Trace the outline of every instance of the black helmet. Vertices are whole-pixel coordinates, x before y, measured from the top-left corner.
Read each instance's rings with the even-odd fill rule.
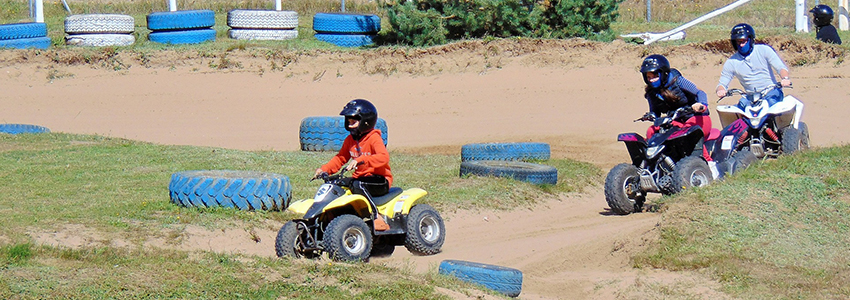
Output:
[[[377,111],[374,105],[369,101],[362,99],[355,99],[348,102],[340,113],[340,115],[345,117],[345,121],[343,125],[346,130],[350,132],[355,139],[358,139],[370,131],[373,130],[376,124],[378,117]],[[358,128],[348,128],[348,119],[352,118],[360,121]]]
[[[750,46],[748,50],[741,53],[743,55],[748,55],[751,53],[754,46],[755,38],[755,31],[751,25],[744,23],[736,25],[731,29],[730,36],[730,42],[736,51],[741,52],[741,50],[737,42],[738,39],[745,39],[745,38],[749,40]]]
[[[809,12],[813,14],[813,23],[819,27],[828,25],[832,22],[834,15],[833,10],[829,6],[822,4],[817,5]]]
[[[657,54],[652,55],[648,56],[643,60],[640,71],[642,75],[644,81],[647,85],[651,84],[647,77],[647,73],[651,72],[656,73],[659,77],[660,87],[666,86],[668,79],[670,71],[670,65],[668,60],[663,55]]]

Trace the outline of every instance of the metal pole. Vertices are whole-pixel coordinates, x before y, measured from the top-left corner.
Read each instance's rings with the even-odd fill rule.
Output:
[[[43,2],[43,0],[35,0],[35,22],[40,23],[44,23]]]
[[[341,12],[345,12],[345,0],[342,0],[341,3]]]
[[[795,21],[796,32],[809,32],[808,25],[807,13],[806,0],[795,0],[796,4],[795,13],[796,16]]]
[[[726,6],[711,12],[707,14],[678,27],[659,35],[655,36],[644,42],[645,45],[647,45],[673,35],[690,27],[713,17],[731,10],[740,6],[752,0],[739,0]]]
[[[646,20],[647,22],[651,22],[651,0],[646,0]]]
[[[275,3],[275,10],[277,11],[281,11],[282,9],[282,7],[281,0],[276,0]]]
[[[848,0],[838,0],[839,25],[839,29],[843,31],[847,31],[850,27],[850,20],[848,20]]]
[[[169,7],[169,11],[173,12],[177,11],[177,4],[176,0],[169,0],[168,5]]]

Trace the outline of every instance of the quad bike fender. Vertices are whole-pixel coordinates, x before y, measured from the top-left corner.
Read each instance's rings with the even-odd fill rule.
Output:
[[[671,140],[687,136],[697,135],[700,137],[704,137],[704,135],[700,126],[696,125],[695,125],[693,126],[682,127],[672,133],[671,135],[666,139]]]
[[[747,131],[749,127],[743,119],[737,119],[728,126],[723,129],[720,133],[720,136],[717,142],[715,142],[714,147],[711,153],[712,160],[717,163],[721,163],[727,160],[732,156],[734,152],[739,146],[739,139]]]
[[[353,208],[359,217],[364,217],[371,216],[372,210],[367,199],[363,195],[355,194],[349,194],[335,199],[322,208],[321,213],[348,206]]]
[[[304,200],[299,200],[291,203],[288,207],[287,210],[302,215],[306,214],[306,213],[312,205],[313,205],[314,201],[313,199],[302,199]]]
[[[802,102],[793,96],[787,95],[782,99],[784,100],[771,106],[768,112],[769,114],[776,115],[775,119],[777,127],[781,129],[785,127],[792,126],[796,129],[798,129],[804,106]]]
[[[404,192],[385,204],[377,207],[379,213],[393,219],[397,214],[407,215],[416,201],[424,197],[427,193],[426,191],[420,188],[412,188],[404,191]]]
[[[643,158],[644,152],[647,146],[647,142],[640,134],[634,133],[623,133],[618,135],[618,141],[624,142],[626,146],[632,161],[634,165],[639,165]]]
[[[741,118],[745,113],[736,105],[717,105],[716,109],[719,118],[721,122],[721,127],[725,128],[735,121]]]

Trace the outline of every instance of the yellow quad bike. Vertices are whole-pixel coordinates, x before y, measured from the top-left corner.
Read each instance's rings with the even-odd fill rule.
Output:
[[[313,198],[297,201],[289,205],[288,210],[301,214],[302,218],[289,221],[282,226],[276,237],[275,248],[278,257],[317,258],[325,251],[333,261],[368,261],[370,256],[390,256],[397,245],[403,245],[412,253],[418,255],[432,255],[440,252],[445,239],[445,228],[443,220],[438,212],[428,204],[415,204],[428,193],[420,188],[403,189],[396,187],[390,188],[387,194],[370,200],[360,194],[352,194],[343,177],[344,171],[332,175],[322,174],[319,178],[324,180]],[[375,230],[374,220],[382,216],[389,228],[381,231]]]

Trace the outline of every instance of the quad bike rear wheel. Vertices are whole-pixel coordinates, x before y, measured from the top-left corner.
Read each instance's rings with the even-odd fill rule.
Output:
[[[691,156],[683,159],[676,163],[673,173],[673,184],[671,190],[672,194],[678,193],[684,190],[696,187],[700,187],[708,185],[713,179],[711,171],[707,163],[702,157]]]
[[[372,234],[370,229],[363,220],[364,219],[354,215],[346,214],[334,218],[328,225],[325,231],[323,241],[324,249],[332,260],[339,261],[366,261],[369,257],[372,247]]]
[[[645,200],[645,198],[640,191],[640,176],[637,167],[631,164],[621,163],[612,168],[606,177],[604,190],[606,201],[613,212],[620,215],[627,215],[640,210]]]
[[[409,212],[406,224],[406,228],[405,247],[412,253],[418,255],[432,255],[440,252],[445,239],[445,226],[443,220],[437,211],[429,205],[425,204],[414,205]]]
[[[282,257],[286,256],[294,258],[299,258],[303,257],[312,259],[318,256],[317,254],[311,251],[303,251],[304,242],[302,234],[298,228],[298,224],[292,221],[288,221],[282,226],[277,235],[275,242],[275,248],[277,257]]]

